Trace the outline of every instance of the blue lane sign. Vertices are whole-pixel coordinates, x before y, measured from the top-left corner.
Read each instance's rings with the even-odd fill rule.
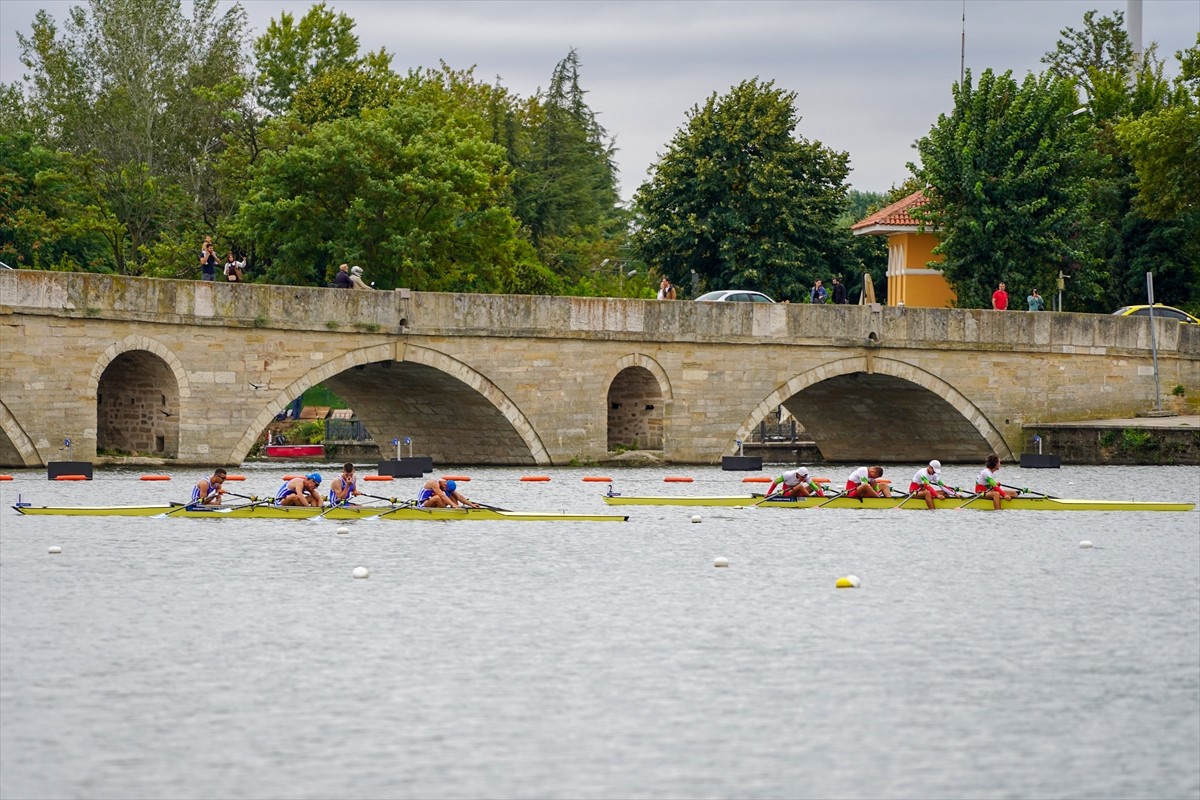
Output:
[[[396,438],[395,437],[392,441],[392,445],[395,446],[399,444],[399,440]]]
[[[406,445],[410,445],[411,443],[411,438],[406,436],[404,440],[404,444]]]
[[[65,438],[67,439],[64,439],[64,446],[66,447],[70,447],[71,445],[71,441],[69,438]]]

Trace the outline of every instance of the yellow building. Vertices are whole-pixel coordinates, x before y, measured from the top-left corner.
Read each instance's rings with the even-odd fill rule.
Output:
[[[956,297],[940,270],[928,267],[929,262],[941,262],[942,256],[931,253],[940,240],[935,233],[920,231],[918,221],[909,214],[914,209],[928,202],[922,191],[918,191],[854,224],[852,228],[853,235],[886,235],[888,248],[888,305],[914,307],[955,307]]]

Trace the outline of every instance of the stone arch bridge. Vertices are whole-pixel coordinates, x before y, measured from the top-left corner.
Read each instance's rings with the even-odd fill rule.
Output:
[[[67,458],[63,440],[71,439],[73,459],[92,459],[99,449],[137,452],[186,464],[236,464],[243,459],[274,417],[307,388],[322,382],[348,401],[379,443],[409,436],[416,452],[444,464],[559,465],[605,458],[617,445],[659,451],[668,462],[715,464],[781,405],[799,420],[830,461],[974,461],[993,451],[1010,458],[1024,447],[1023,425],[1131,414],[1154,405],[1155,387],[1149,321],[1097,315],[881,307],[733,304],[583,298],[338,290],[264,285],[238,285],[22,270],[0,272],[0,465],[32,467]],[[1160,321],[1156,329],[1160,386],[1200,392],[1200,327]]]

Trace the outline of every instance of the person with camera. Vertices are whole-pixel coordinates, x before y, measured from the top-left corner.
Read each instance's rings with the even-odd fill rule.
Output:
[[[227,259],[224,266],[224,274],[228,282],[242,282],[244,278],[245,260],[240,261],[236,261],[233,253],[231,250],[227,255]]]

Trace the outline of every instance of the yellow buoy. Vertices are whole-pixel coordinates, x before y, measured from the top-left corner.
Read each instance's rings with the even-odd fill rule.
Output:
[[[837,588],[860,588],[860,582],[859,578],[853,575],[843,576],[838,578],[835,584]]]

